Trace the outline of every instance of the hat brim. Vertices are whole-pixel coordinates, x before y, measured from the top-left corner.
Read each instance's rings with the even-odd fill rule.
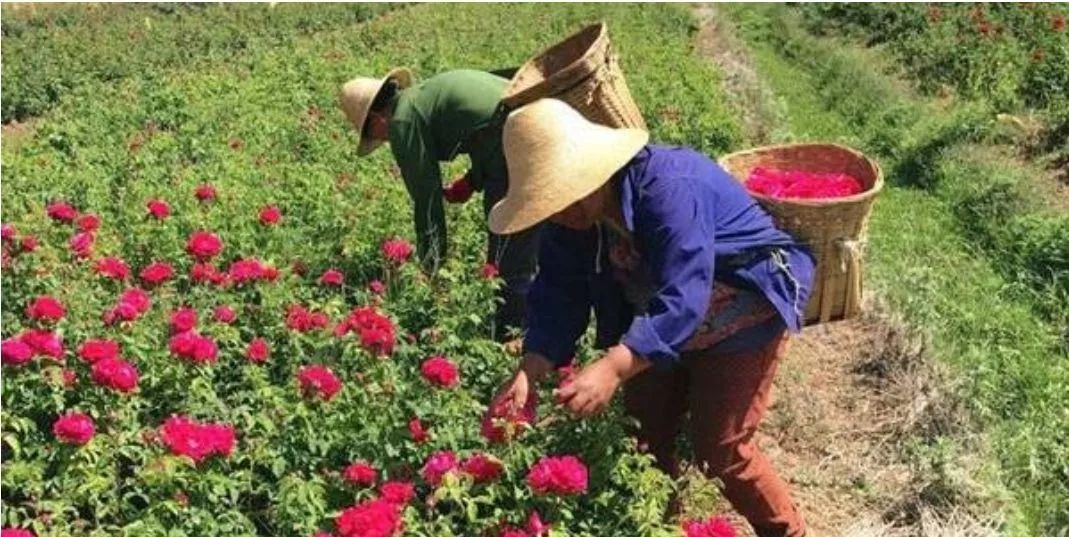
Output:
[[[373,152],[385,142],[382,140],[370,139],[363,136],[364,129],[370,109],[370,105],[378,94],[384,84],[392,78],[397,80],[399,89],[405,89],[411,86],[413,79],[411,71],[406,68],[400,67],[391,70],[382,78],[374,96],[367,101],[368,105],[360,113],[358,120],[353,122],[357,130],[358,141],[357,150],[357,155],[362,157],[368,155]]]
[[[593,193],[611,179],[614,174],[634,157],[649,141],[649,132],[638,129],[615,129],[613,137],[605,140],[605,146],[601,148],[592,148],[592,153],[598,156],[591,165],[592,154],[573,153],[572,158],[586,161],[583,166],[575,167],[585,169],[584,177],[566,177],[568,171],[566,166],[561,172],[561,176],[558,180],[578,181],[582,183],[568,190],[566,196],[548,192],[543,194],[546,197],[536,204],[524,203],[518,196],[506,194],[504,198],[493,206],[489,214],[488,225],[491,231],[500,235],[516,233],[534,226],[538,224]]]

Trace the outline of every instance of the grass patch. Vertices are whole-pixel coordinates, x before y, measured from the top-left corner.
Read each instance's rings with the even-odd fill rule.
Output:
[[[933,106],[915,101],[873,67],[871,53],[804,34],[783,6],[732,6],[727,10],[753,51],[759,71],[785,103],[791,138],[834,140],[854,145],[879,157],[889,172],[889,185],[876,206],[870,230],[868,282],[895,308],[930,336],[934,352],[962,375],[972,409],[990,430],[1004,482],[1014,492],[1017,510],[1010,529],[1016,534],[1046,534],[1069,523],[1062,509],[1069,497],[1065,476],[1069,474],[1069,420],[1062,409],[1069,389],[1069,363],[1064,345],[1064,297],[1041,301],[1043,291],[1065,297],[1064,264],[1064,216],[1045,212],[1023,187],[1029,173],[995,157],[979,158],[970,144],[989,139],[984,108],[965,106],[940,114]]]

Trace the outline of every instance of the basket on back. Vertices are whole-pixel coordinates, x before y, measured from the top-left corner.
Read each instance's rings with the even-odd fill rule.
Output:
[[[646,129],[646,124],[628,89],[616,55],[612,48],[605,23],[596,23],[585,28],[523,64],[512,78],[501,101],[509,108],[517,108],[541,98],[551,97],[565,101],[591,121],[614,127],[629,127]]]
[[[816,173],[846,173],[858,180],[864,189],[859,195],[829,199],[778,199],[750,192],[773,217],[779,227],[810,247],[817,263],[811,296],[805,312],[806,322],[811,324],[849,318],[859,314],[862,291],[862,248],[864,244],[868,219],[876,196],[883,186],[882,172],[876,163],[859,152],[843,146],[831,144],[791,144],[762,147],[730,154],[720,158],[720,165],[740,181],[745,181],[755,167]]]

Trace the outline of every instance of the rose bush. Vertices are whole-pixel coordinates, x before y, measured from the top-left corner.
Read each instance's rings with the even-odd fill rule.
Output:
[[[489,398],[517,359],[490,338],[495,290],[503,283],[485,263],[485,220],[479,200],[447,207],[450,252],[439,271],[426,275],[418,268],[408,199],[384,160],[354,158],[353,133],[333,102],[339,83],[357,72],[379,72],[387,60],[358,42],[402,50],[422,77],[442,67],[440,50],[456,45],[435,27],[469,27],[473,20],[507,29],[525,18],[546,16],[563,30],[606,16],[631,65],[672,66],[674,71],[700,81],[709,67],[679,57],[690,41],[683,9],[575,6],[549,11],[523,6],[409,6],[374,24],[317,32],[315,12],[280,4],[273,13],[306,13],[312,38],[285,39],[284,46],[255,48],[242,59],[82,88],[94,97],[65,99],[48,113],[26,145],[4,144],[3,224],[12,224],[3,239],[2,386],[3,513],[0,527],[32,529],[37,536],[84,535],[310,535],[366,531],[352,520],[375,520],[384,530],[431,536],[496,536],[510,529],[533,535],[680,535],[680,526],[661,523],[672,485],[625,434],[628,423],[617,408],[593,420],[577,421],[556,407],[549,378],[528,409],[487,411]],[[661,128],[663,141],[681,141],[691,135],[707,148],[724,149],[734,132],[716,99],[693,96],[644,70],[628,70],[637,98],[656,108],[686,101],[696,115]],[[566,494],[537,494],[526,478],[545,457],[573,457],[586,468],[586,485],[564,480]],[[464,45],[479,64],[503,66],[547,45],[545,34],[526,32],[503,48],[499,38]],[[93,419],[94,435],[83,445],[60,442],[52,430],[57,419],[76,411]],[[454,454],[456,466],[433,485],[420,472],[439,451]],[[29,317],[24,310],[39,296],[53,297],[66,309],[61,319]],[[357,486],[344,473],[356,461],[376,470],[374,484]],[[188,308],[198,319],[180,318],[172,329],[171,314]],[[95,215],[91,232],[79,226],[78,217]],[[219,28],[241,39],[241,26]],[[155,29],[169,22],[161,15],[150,22]]]

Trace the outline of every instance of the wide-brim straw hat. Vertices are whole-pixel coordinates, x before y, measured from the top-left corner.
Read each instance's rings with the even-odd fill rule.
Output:
[[[340,104],[347,118],[357,130],[358,142],[357,155],[362,156],[369,154],[382,144],[382,140],[365,139],[362,134],[365,123],[372,103],[387,80],[396,79],[400,89],[410,87],[413,79],[411,72],[405,68],[394,68],[380,79],[360,77],[352,79],[343,85],[340,98]]]
[[[563,101],[548,98],[536,101],[509,114],[503,130],[503,146],[507,164],[509,185],[506,196],[493,207],[489,216],[489,228],[496,234],[516,233],[535,225],[594,192],[603,185],[647,143],[649,135],[645,130],[627,128],[618,129],[592,123]]]

